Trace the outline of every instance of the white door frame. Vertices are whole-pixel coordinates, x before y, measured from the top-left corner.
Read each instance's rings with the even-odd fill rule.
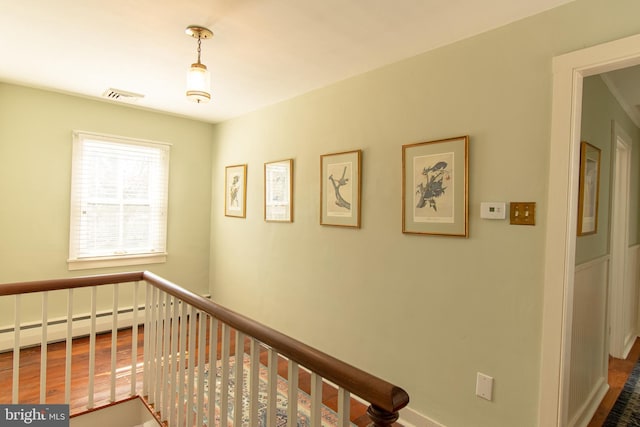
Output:
[[[577,214],[580,128],[581,118],[582,84],[584,77],[640,64],[640,34],[559,56],[553,59],[553,89],[551,135],[548,189],[548,204],[545,255],[544,289],[542,323],[542,344],[538,426],[543,427],[557,426],[564,427],[567,423],[571,343]]]
[[[627,357],[633,343],[632,336],[635,332],[635,325],[630,332],[628,318],[634,314],[629,312],[635,305],[629,306],[629,303],[635,301],[635,291],[629,288],[635,284],[629,283],[627,272],[628,242],[628,235],[629,219],[628,210],[631,150],[631,139],[620,126],[613,122],[611,151],[612,155],[612,175],[611,227],[609,307],[610,340],[609,353],[614,357],[623,359]]]

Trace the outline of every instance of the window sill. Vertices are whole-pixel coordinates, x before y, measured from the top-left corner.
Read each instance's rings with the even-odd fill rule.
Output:
[[[162,263],[166,262],[167,258],[167,253],[161,253],[157,254],[147,254],[123,256],[89,258],[77,259],[72,259],[68,260],[68,268],[70,271],[75,270],[91,269],[113,267]]]

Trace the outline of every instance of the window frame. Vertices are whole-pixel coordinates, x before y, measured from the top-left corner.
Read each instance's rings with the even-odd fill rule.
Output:
[[[73,270],[162,263],[167,262],[168,210],[169,194],[170,150],[172,144],[168,143],[85,131],[73,130],[73,137],[71,181],[70,191],[69,242],[69,258],[67,259],[68,269]],[[161,170],[165,178],[161,183],[164,200],[159,203],[162,207],[162,221],[160,226],[162,231],[158,234],[157,240],[162,242],[161,247],[157,252],[129,253],[92,256],[84,256],[80,254],[79,245],[81,241],[79,224],[81,220],[83,201],[83,195],[77,179],[82,173],[84,148],[84,144],[87,140],[131,146],[151,147],[162,151],[163,156],[161,164]]]

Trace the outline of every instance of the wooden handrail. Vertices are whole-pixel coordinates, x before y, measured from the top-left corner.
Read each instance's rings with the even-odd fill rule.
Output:
[[[279,353],[365,400],[373,406],[369,408],[369,416],[374,417],[378,410],[395,414],[409,403],[409,395],[403,389],[303,343],[280,332],[189,291],[151,272],[140,272],[120,273],[59,279],[4,284],[0,284],[0,296],[93,286],[140,281],[144,280],[152,285],[202,311],[222,321],[237,330],[252,337],[277,351]]]
[[[335,358],[271,328],[184,289],[169,281],[149,272],[144,272],[144,279],[148,282],[170,294],[207,313],[214,316],[236,329],[271,347],[281,354],[318,374],[324,378],[350,391],[372,404],[389,412],[396,412],[408,404],[409,400],[408,394],[402,389]]]
[[[0,296],[50,291],[75,288],[121,283],[140,281],[144,280],[144,272],[131,272],[127,273],[117,273],[89,276],[85,276],[62,279],[57,279],[22,282],[0,284]]]

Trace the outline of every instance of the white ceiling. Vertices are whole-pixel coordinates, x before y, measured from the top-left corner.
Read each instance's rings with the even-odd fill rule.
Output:
[[[137,106],[215,122],[234,117],[370,70],[482,32],[563,4],[572,0],[205,0],[0,0],[0,81],[21,84],[99,98],[108,87],[143,94],[144,98],[136,102]],[[202,61],[212,72],[212,102],[203,105],[190,102],[184,97],[186,68],[196,60],[196,41],[183,32],[188,25],[204,25],[214,32],[214,38],[202,42]]]

